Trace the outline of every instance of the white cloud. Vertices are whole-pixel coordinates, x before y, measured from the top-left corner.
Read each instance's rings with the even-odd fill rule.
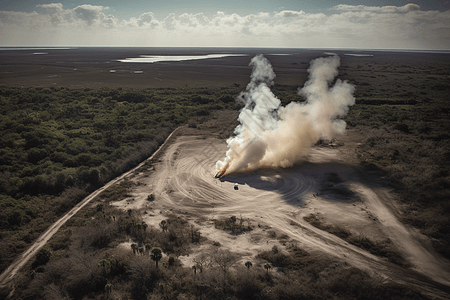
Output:
[[[151,12],[147,12],[142,14],[137,18],[132,18],[128,21],[123,21],[123,25],[133,27],[150,28],[154,28],[160,25],[160,22],[155,18],[153,13]]]
[[[37,5],[37,7],[41,7],[47,9],[52,9],[61,10],[63,9],[63,5],[60,3],[50,3],[52,4],[47,4]]]
[[[102,13],[103,7],[99,6],[86,5],[82,5],[77,7],[73,10],[75,17],[85,21],[88,25],[93,25],[94,21],[98,20]]]
[[[280,12],[276,14],[275,13],[275,17],[290,18],[297,18],[302,16],[306,14],[305,13],[303,10],[300,11],[284,10]]]
[[[84,4],[72,9],[66,9],[59,3],[38,5],[40,11],[31,13],[0,11],[0,45],[75,45],[170,46],[239,46],[306,47],[381,48],[444,49],[450,49],[450,11],[443,12],[435,11],[422,11],[417,4],[409,4],[400,7],[388,6],[338,5],[330,9],[330,14],[287,10],[271,13],[260,12],[244,15],[219,11],[210,18],[201,13],[193,14],[189,13],[171,14],[162,19],[157,19],[152,12],[146,12],[127,20],[118,20],[114,15],[106,13],[108,7]]]
[[[367,11],[383,13],[405,13],[407,12],[420,10],[420,6],[416,4],[409,3],[401,7],[392,6],[388,6],[376,7],[377,6],[352,5],[340,4],[332,8],[332,9],[340,11]]]
[[[183,13],[185,14],[180,15],[179,18],[179,24],[183,26],[192,27],[204,26],[208,24],[209,24],[209,20],[203,13],[193,14]]]
[[[163,25],[165,29],[170,30],[175,30],[178,26],[178,22],[174,13],[172,13],[163,20]]]

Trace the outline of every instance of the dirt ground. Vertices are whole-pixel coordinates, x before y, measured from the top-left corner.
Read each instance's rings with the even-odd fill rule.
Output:
[[[363,133],[353,130],[340,137],[334,147],[313,147],[304,161],[289,169],[265,169],[250,173],[229,175],[221,179],[214,178],[216,161],[224,157],[226,150],[225,140],[216,138],[220,133],[184,128],[168,145],[163,154],[158,156],[151,169],[133,175],[131,179],[137,183],[130,198],[114,203],[117,207],[141,211],[144,222],[155,227],[170,213],[178,214],[200,229],[201,234],[209,241],[192,248],[191,254],[179,258],[185,266],[191,266],[196,256],[206,252],[216,243],[240,255],[242,261],[250,260],[255,265],[262,264],[255,259],[255,255],[276,245],[283,251],[295,244],[308,251],[321,253],[364,270],[380,281],[391,280],[418,287],[430,295],[445,299],[450,289],[450,264],[432,251],[428,240],[415,230],[400,223],[397,217],[400,213],[395,193],[381,183],[380,174],[362,169],[358,164],[355,151]],[[111,50],[100,48],[86,48],[68,52],[64,50],[49,50],[46,55],[36,55],[31,51],[0,52],[0,86],[91,88],[110,87],[150,88],[169,87],[173,88],[239,85],[245,87],[252,69],[248,65],[251,58],[262,50],[249,49],[245,52],[248,56],[209,60],[147,64],[124,64],[116,60],[145,54],[177,55],[170,50],[138,49]],[[431,66],[437,70],[444,69],[443,61],[448,62],[448,56],[413,53],[398,53],[378,52],[372,57],[360,57],[344,56],[349,51],[334,51],[341,55],[340,79],[350,79],[359,88],[371,83],[370,89],[383,89],[406,93]],[[325,223],[343,227],[355,234],[360,234],[376,241],[389,239],[410,264],[411,268],[402,268],[311,225],[302,218],[312,213]],[[285,50],[290,56],[272,55],[274,50],[266,49],[264,54],[271,62],[277,75],[275,83],[281,85],[300,86],[306,79],[310,60],[323,55],[323,50]],[[253,228],[238,236],[214,227],[214,220],[235,216]],[[228,136],[236,125],[232,123],[222,134]],[[156,199],[152,202],[147,201],[148,194],[154,194]],[[226,51],[208,49],[207,54]],[[232,188],[237,182],[239,190]],[[431,83],[435,79],[426,77]]]
[[[140,210],[145,223],[156,227],[170,213],[178,214],[200,229],[201,235],[209,241],[192,248],[192,254],[178,258],[188,267],[194,264],[193,259],[212,248],[213,243],[220,243],[222,247],[238,254],[242,262],[249,260],[258,265],[262,263],[255,259],[256,254],[276,246],[283,250],[295,245],[308,251],[322,253],[366,271],[379,281],[390,280],[418,286],[425,290],[435,291],[434,285],[450,286],[450,264],[432,251],[426,239],[414,230],[400,223],[396,217],[395,194],[378,183],[377,176],[360,168],[356,163],[355,152],[361,133],[354,130],[349,131],[337,141],[335,147],[313,147],[302,163],[287,169],[266,169],[253,172],[230,175],[216,180],[214,166],[216,161],[223,158],[226,150],[226,142],[211,135],[192,135],[196,130],[191,130],[190,135],[179,135],[153,164],[153,169],[135,174],[132,180],[137,183],[130,198],[113,204],[119,208]],[[344,227],[352,233],[363,235],[375,241],[390,239],[395,247],[405,258],[412,267],[402,268],[311,225],[302,218],[315,213],[323,222]],[[244,226],[249,225],[254,229],[238,235],[215,228],[213,221],[236,216],[238,220],[242,219]],[[155,202],[146,201],[149,194],[155,194]],[[239,189],[233,189],[237,182]]]

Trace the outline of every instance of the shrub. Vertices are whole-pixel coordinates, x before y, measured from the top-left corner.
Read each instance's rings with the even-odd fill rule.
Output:
[[[45,248],[41,248],[37,253],[35,257],[35,261],[33,262],[32,267],[34,269],[40,266],[44,265],[49,262],[52,254],[49,250]]]

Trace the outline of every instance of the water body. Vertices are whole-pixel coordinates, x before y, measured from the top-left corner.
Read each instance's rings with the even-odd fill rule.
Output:
[[[74,48],[62,47],[2,47],[4,48],[0,48],[0,51],[5,51],[12,50],[16,51],[21,50],[69,50]]]
[[[368,54],[343,54],[347,56],[363,57],[371,57],[374,55]]]
[[[419,61],[428,59],[448,61],[448,54],[439,54],[429,51],[414,51],[354,49],[325,49],[275,48],[194,47],[54,47],[46,46],[24,47],[0,47],[0,61],[8,63],[0,64],[1,84],[9,86],[57,86],[73,88],[97,88],[102,86],[140,88],[156,87],[215,86],[245,86],[248,82],[251,70],[249,62],[255,55],[262,54],[268,58],[276,70],[278,85],[297,86],[306,79],[305,70],[310,61],[318,57],[338,55],[349,64],[355,61],[376,60],[372,63],[388,61],[397,57]],[[343,54],[374,55],[367,57],[347,56]]]
[[[363,49],[341,48],[332,48],[334,49],[320,48],[254,48],[206,47],[53,47],[49,46],[37,47],[27,47],[0,47],[0,51],[16,51],[39,50],[57,50],[88,51],[90,52],[98,50],[105,52],[109,52],[114,51],[118,52],[131,51],[138,51],[142,50],[155,52],[178,53],[186,54],[199,51],[213,53],[217,53],[213,55],[222,55],[233,56],[246,54],[226,54],[220,52],[238,52],[257,51],[263,53],[266,55],[287,55],[298,54],[299,51],[327,51],[330,53],[335,53],[331,51],[348,52],[402,52],[419,53],[440,54],[450,54],[450,50],[424,50],[402,49]]]
[[[345,53],[343,54],[347,56],[362,57],[372,57],[375,55],[369,54],[355,54],[349,53]],[[331,55],[334,56],[339,55],[339,54],[332,52],[322,52],[327,55]]]
[[[119,60],[119,62],[132,63],[151,63],[169,61],[186,61],[191,60],[210,59],[214,59],[233,56],[248,56],[245,54],[210,54],[206,55],[201,55],[189,56],[185,55],[177,56],[169,56],[171,55],[166,56],[146,55],[142,55],[137,58],[127,58]]]

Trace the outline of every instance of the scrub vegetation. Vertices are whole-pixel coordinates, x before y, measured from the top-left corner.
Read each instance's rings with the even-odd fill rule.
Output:
[[[350,125],[364,132],[364,138],[357,151],[361,164],[371,171],[379,171],[386,178],[379,183],[385,186],[391,186],[397,194],[402,205],[400,218],[404,222],[420,229],[425,234],[430,237],[434,248],[445,257],[450,258],[450,138],[449,130],[450,126],[450,103],[448,97],[450,86],[448,82],[449,76],[440,76],[447,79],[447,83],[439,85],[439,81],[434,82],[439,88],[428,90],[421,96],[409,95],[405,99],[416,99],[417,104],[407,104],[397,105],[393,99],[391,104],[376,104],[376,100],[374,104],[357,104],[350,110],[347,120]]]
[[[226,89],[157,89],[137,90],[117,88],[113,89],[109,88],[74,90],[63,88],[11,88],[1,87],[0,93],[0,194],[0,271],[4,270],[18,254],[22,252],[57,218],[72,207],[90,192],[138,164],[153,153],[175,127],[190,122],[199,123],[214,110],[235,108],[234,98],[238,92],[232,88]]]
[[[132,184],[125,181],[121,187],[117,186],[110,189],[88,208],[84,209],[59,231],[47,247],[38,253],[34,262],[28,265],[29,273],[22,274],[16,278],[14,299],[226,299],[413,299],[428,299],[415,291],[394,283],[386,284],[373,280],[368,274],[345,263],[334,261],[317,253],[309,253],[294,245],[283,250],[275,246],[270,250],[261,252],[254,258],[254,263],[239,261],[237,255],[204,238],[197,239],[198,228],[186,225],[188,221],[171,214],[160,227],[144,226],[137,212],[127,212],[108,205],[108,195],[127,195],[123,187]],[[193,244],[206,246],[204,252],[195,258],[193,266],[182,266],[177,257],[190,253],[189,248]]]
[[[364,235],[360,234],[355,234],[351,232],[347,229],[341,226],[337,226],[329,224],[324,223],[318,216],[314,214],[309,215],[304,217],[305,221],[318,228],[326,231],[339,237],[344,240],[373,254],[378,256],[387,258],[391,262],[399,265],[405,267],[409,267],[409,265],[406,261],[395,248],[391,241],[392,240],[387,239],[382,241],[375,241]]]
[[[118,210],[110,206],[108,202],[124,199],[133,183],[126,181],[107,190],[70,220],[16,277],[14,299],[279,299],[428,299],[411,288],[393,283],[378,282],[360,270],[317,253],[309,253],[296,244],[282,249],[276,247],[260,253],[251,261],[242,262],[232,253],[201,236],[199,230],[177,215],[167,215],[158,228],[146,225],[138,212]],[[63,88],[0,88],[0,254],[0,272],[4,269],[61,215],[72,207],[91,191],[139,163],[153,153],[173,129],[182,124],[201,129],[204,121],[210,122],[212,111],[242,107],[233,100],[243,89],[237,86],[224,88],[181,88],[147,89],[109,88],[74,90]],[[404,59],[371,62],[369,58],[343,59],[339,77],[357,85],[356,102],[345,119],[349,127],[364,134],[356,153],[361,164],[369,171],[380,174],[378,184],[391,187],[398,196],[398,217],[427,235],[435,249],[445,257],[450,258],[450,140],[449,60],[411,61],[406,53]],[[403,259],[393,252],[386,252],[390,245],[371,241],[319,221],[312,215],[307,219],[314,225],[373,253],[405,267]],[[236,234],[249,229],[250,225],[232,217],[215,222],[215,227]],[[191,266],[182,266],[177,257],[189,254],[192,244],[205,246],[205,253]],[[276,85],[274,91],[284,105],[293,100],[303,101],[296,93],[296,87]],[[227,138],[233,131],[231,126],[220,137]],[[6,297],[10,290],[0,290],[0,297]]]

